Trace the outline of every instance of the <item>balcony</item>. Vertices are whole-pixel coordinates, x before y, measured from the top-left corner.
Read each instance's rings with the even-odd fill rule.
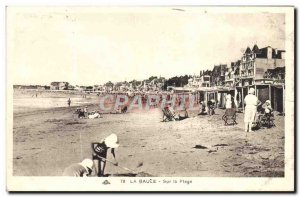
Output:
[[[225,76],[225,81],[233,81],[234,80],[234,76]]]
[[[245,74],[243,75],[239,76],[242,78],[253,78],[255,76],[252,74]]]

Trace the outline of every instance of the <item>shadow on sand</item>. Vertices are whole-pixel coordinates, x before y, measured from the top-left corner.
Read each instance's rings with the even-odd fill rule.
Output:
[[[148,173],[142,172],[138,172],[140,173],[123,173],[111,174],[107,174],[104,176],[109,177],[152,177],[154,176]]]
[[[207,147],[200,145],[196,145],[192,148],[201,149],[207,149]]]

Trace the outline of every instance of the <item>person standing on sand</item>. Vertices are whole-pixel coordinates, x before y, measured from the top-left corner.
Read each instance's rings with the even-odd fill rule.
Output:
[[[200,113],[198,114],[202,115],[206,114],[206,106],[204,102],[205,101],[202,101],[200,102],[201,106]]]
[[[71,99],[69,97],[68,102],[68,107],[70,107],[71,103]]]
[[[91,174],[94,162],[90,159],[85,159],[80,163],[76,163],[71,165],[64,170],[63,175],[64,176],[69,176],[82,177],[89,176]]]
[[[86,117],[88,117],[88,107],[86,105],[83,110],[85,118]]]
[[[93,160],[95,164],[95,168],[97,176],[100,177],[104,176],[104,169],[105,171],[107,152],[110,147],[111,148],[111,152],[115,160],[115,164],[117,167],[118,163],[116,159],[115,151],[116,150],[114,149],[119,147],[119,144],[118,139],[116,134],[112,134],[107,137],[99,142],[100,143],[96,142],[92,143],[92,149],[93,153],[92,154]]]
[[[232,108],[232,98],[231,94],[227,94],[226,97],[225,108],[228,109]]]
[[[216,103],[214,99],[212,99],[208,101],[208,115],[214,115],[215,113],[214,108],[215,110],[215,103]]]
[[[254,121],[257,110],[257,107],[259,103],[258,98],[254,95],[255,91],[255,89],[250,87],[248,95],[245,97],[244,101],[246,105],[245,107],[244,118],[245,128],[245,132],[253,132],[252,129],[252,124]]]

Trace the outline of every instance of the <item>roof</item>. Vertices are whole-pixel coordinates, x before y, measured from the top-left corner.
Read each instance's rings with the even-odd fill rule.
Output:
[[[251,47],[247,47],[246,51],[244,52],[247,53],[251,53],[252,52],[250,48]]]
[[[257,45],[258,44],[255,44],[252,49],[253,52],[255,53],[259,53],[259,49]]]
[[[256,56],[258,58],[267,58],[268,50],[268,48],[271,48],[272,50],[272,58],[277,59],[282,59],[282,53],[286,51],[284,50],[278,50],[275,48],[270,47],[272,46],[268,46],[263,48],[258,49],[258,46],[255,50]]]
[[[220,65],[214,65],[213,71],[218,70],[220,69]]]

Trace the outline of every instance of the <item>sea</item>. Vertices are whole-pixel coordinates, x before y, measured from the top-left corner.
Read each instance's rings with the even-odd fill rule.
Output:
[[[68,107],[68,100],[70,97],[71,101],[71,106],[83,106],[89,104],[93,104],[97,103],[99,99],[93,95],[92,96],[88,95],[89,96],[84,97],[81,95],[72,95],[57,93],[32,93],[25,92],[22,93],[18,92],[14,92],[13,101],[13,112],[15,113],[20,112],[33,111],[41,109],[59,108],[64,107]]]

